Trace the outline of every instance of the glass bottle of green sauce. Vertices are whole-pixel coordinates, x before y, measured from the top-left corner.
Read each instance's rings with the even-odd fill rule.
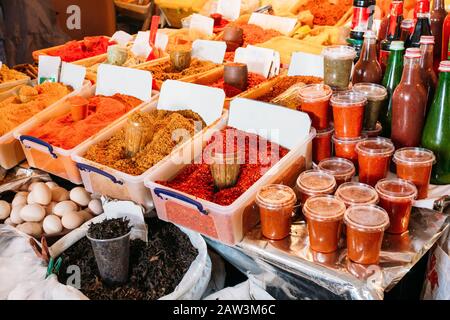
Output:
[[[433,151],[437,158],[436,164],[433,166],[433,170],[431,180],[432,184],[450,184],[450,103],[450,60],[440,62],[439,72],[439,80],[434,99],[428,114],[425,125],[422,138],[422,146]]]
[[[388,94],[388,102],[383,110],[381,110],[379,119],[382,125],[383,129],[382,136],[389,138],[391,134],[392,112],[392,95],[395,89],[398,85],[400,83],[403,71],[403,65],[404,41],[392,41],[390,48],[390,51],[387,68],[383,79],[382,84],[387,90]]]

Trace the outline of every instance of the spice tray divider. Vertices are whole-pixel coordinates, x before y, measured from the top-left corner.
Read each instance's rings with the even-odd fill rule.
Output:
[[[75,162],[72,160],[71,155],[79,148],[93,139],[99,134],[122,119],[126,119],[129,114],[150,102],[144,102],[118,119],[117,119],[101,130],[97,134],[92,136],[71,150],[66,150],[52,145],[38,138],[27,136],[27,133],[37,126],[57,117],[62,116],[70,112],[70,105],[64,100],[54,105],[53,108],[44,114],[40,114],[14,131],[14,137],[19,140],[28,162],[30,166],[50,173],[70,181],[75,184],[81,184],[82,182],[80,174]],[[95,96],[96,85],[88,88],[84,88],[77,95],[87,98]],[[151,99],[157,99],[156,95]]]
[[[89,192],[102,195],[121,200],[130,200],[142,205],[147,209],[153,209],[153,202],[150,190],[144,185],[144,181],[151,178],[160,171],[161,167],[166,165],[173,166],[180,162],[183,163],[189,163],[194,151],[193,146],[201,146],[203,136],[211,136],[218,128],[222,127],[226,124],[228,117],[228,112],[223,110],[220,104],[220,110],[212,111],[212,105],[206,105],[203,109],[208,111],[208,116],[213,117],[215,120],[210,121],[210,125],[173,149],[171,153],[158,163],[139,176],[131,175],[87,159],[84,156],[90,147],[113,136],[126,125],[126,119],[121,120],[79,148],[72,154],[72,158],[76,163],[79,169],[84,186]],[[169,110],[170,102],[179,99],[173,95],[174,90],[178,92],[177,96],[187,97],[187,92],[181,92],[172,86],[169,89],[170,83],[180,83],[179,81],[167,80],[166,84],[169,90],[164,90],[160,96],[160,101],[154,101],[150,104],[143,107],[139,111],[148,112],[156,109],[162,109]],[[187,91],[192,84],[181,83],[183,85],[187,85]],[[220,117],[212,116],[219,111]],[[183,106],[179,103],[173,102],[177,106]],[[195,111],[195,108],[186,108]],[[161,108],[161,104],[166,105]],[[201,112],[196,112],[202,115]]]
[[[235,245],[243,239],[244,235],[259,223],[259,209],[255,202],[257,192],[263,185],[280,183],[293,187],[299,174],[305,170],[311,168],[312,162],[312,142],[317,132],[311,127],[310,134],[292,148],[287,155],[278,162],[251,187],[234,202],[228,206],[222,206],[160,184],[156,181],[169,181],[176,177],[180,171],[201,155],[203,149],[212,136],[213,132],[204,135],[203,140],[194,142],[202,145],[192,145],[193,152],[190,163],[185,164],[181,163],[175,164],[167,162],[160,165],[159,170],[145,180],[145,184],[151,191],[155,207],[159,218],[198,232],[208,237],[216,239],[229,245]],[[223,123],[217,128],[221,131],[229,124]],[[230,110],[230,118],[232,110]]]
[[[14,129],[0,137],[0,166],[6,169],[11,169],[25,159],[25,155],[20,143],[14,136],[14,131],[19,130],[23,127],[31,123],[35,118],[40,117],[53,112],[53,109],[57,108],[58,105],[69,98],[91,87],[90,82],[85,81],[82,88],[78,91],[74,91],[46,108]],[[20,87],[17,87],[6,92],[0,94],[0,102],[18,93]],[[29,84],[34,86],[38,83],[34,80],[24,84]]]
[[[5,93],[15,89],[16,87],[27,84],[31,80],[28,76],[22,79],[12,81],[8,81],[0,84],[0,93]]]

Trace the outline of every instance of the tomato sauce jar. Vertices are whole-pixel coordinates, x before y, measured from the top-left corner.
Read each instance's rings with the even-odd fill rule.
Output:
[[[337,250],[341,234],[343,217],[346,207],[344,203],[332,196],[325,196],[320,196],[310,197],[303,206],[303,212],[306,218],[308,227],[309,239],[311,249],[318,252],[327,253],[332,252]]]
[[[335,132],[335,136],[341,138],[355,138],[360,137],[362,132],[365,108],[368,99],[363,95],[355,92],[348,91],[334,94],[331,99],[331,102],[333,113]]]
[[[317,132],[316,136],[313,140],[313,162],[318,163],[324,159],[331,157],[332,151],[332,139],[334,128],[330,126],[330,128],[323,130]]]
[[[329,158],[321,161],[318,166],[318,169],[326,172],[334,176],[338,187],[339,186],[344,183],[352,180],[355,175],[356,171],[354,164],[349,160],[342,158],[333,157],[335,158]]]
[[[282,185],[268,185],[261,188],[257,194],[256,201],[260,209],[260,213],[262,234],[267,238],[273,240],[280,240],[286,238],[290,233],[292,220],[291,220],[297,198],[295,192],[289,187]]]
[[[336,157],[343,158],[352,161],[356,168],[358,165],[358,154],[356,151],[356,146],[359,142],[363,141],[367,138],[363,136],[356,138],[340,138],[333,136],[334,149],[334,153]]]
[[[356,263],[368,265],[373,264],[378,264],[380,255],[383,238],[385,229],[389,226],[389,217],[386,211],[382,208],[375,205],[355,205],[348,208],[344,215],[344,222],[346,226],[348,257],[350,260]]]
[[[366,205],[377,204],[379,200],[378,192],[374,188],[366,184],[355,182],[348,182],[339,186],[334,196],[345,203],[347,207],[354,205]]]
[[[335,192],[336,186],[336,182],[335,178],[331,175],[325,172],[317,170],[309,170],[302,173],[298,178],[296,183],[299,196],[301,204],[304,204],[309,197],[317,195],[329,195]]]
[[[368,138],[372,138],[379,137],[380,136],[383,129],[381,123],[379,122],[377,122],[374,130],[367,130],[363,129],[362,134],[362,135],[368,137]]]
[[[309,115],[312,121],[312,126],[317,130],[323,130],[328,128],[330,121],[329,117],[330,113],[330,107],[329,103],[332,93],[332,89],[328,85],[322,84],[310,84],[312,85],[307,85],[299,89],[298,93],[299,93],[301,101],[301,110]]]
[[[398,179],[383,179],[377,183],[376,188],[380,198],[380,206],[386,210],[389,216],[390,222],[390,226],[387,231],[388,233],[401,234],[408,230],[408,228],[413,202],[417,196],[417,189],[414,184],[406,180]]]
[[[418,190],[418,194],[417,199],[423,199],[427,198],[431,175],[432,171],[432,167],[435,162],[436,158],[432,151],[422,148],[403,148],[396,151],[392,160],[396,163],[397,172],[397,176],[402,179],[407,180],[415,184]]]
[[[390,159],[393,154],[395,149],[393,143],[389,139],[377,137],[379,138],[370,138],[358,143],[356,147],[356,150],[358,154],[359,172],[359,181],[368,185],[375,186],[378,181],[386,177],[387,175],[390,163]]]

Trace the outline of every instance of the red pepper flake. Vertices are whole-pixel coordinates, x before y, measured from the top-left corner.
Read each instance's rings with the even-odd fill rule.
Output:
[[[86,37],[81,41],[71,41],[59,48],[47,51],[47,54],[51,56],[57,56],[61,57],[61,60],[65,62],[72,62],[91,57],[106,53],[109,45],[116,43],[111,41],[107,38],[102,36],[97,37]]]
[[[242,93],[243,92],[239,89],[225,83],[223,78],[222,78],[215,83],[209,86],[225,90],[226,98],[231,98],[236,96]],[[248,77],[248,89],[250,89],[257,86],[268,79],[258,74],[249,72]]]

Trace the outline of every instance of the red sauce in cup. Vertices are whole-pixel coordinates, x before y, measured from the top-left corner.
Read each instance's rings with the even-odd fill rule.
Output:
[[[365,184],[356,182],[348,182],[339,186],[334,196],[345,203],[347,207],[354,205],[366,205],[377,204],[379,200],[378,194],[375,188]]]
[[[313,141],[313,162],[318,163],[324,159],[331,157],[332,151],[332,137],[334,130],[332,127],[325,130],[319,131],[317,132],[316,136]]]
[[[298,177],[297,182],[297,187],[301,204],[304,204],[309,197],[319,195],[329,195],[335,192],[336,186],[336,182],[335,178],[331,175],[325,172],[316,170],[309,170],[304,172]]]
[[[361,136],[363,124],[365,105],[367,104],[367,100],[364,95],[351,91],[349,92],[337,93],[332,96],[331,102],[333,113],[335,132],[335,136],[341,138],[356,138]]]
[[[343,158],[352,161],[356,168],[358,165],[358,154],[356,151],[356,146],[359,142],[364,141],[367,137],[349,138],[338,138],[335,136],[333,136],[333,140],[335,152],[335,157]]]
[[[299,89],[298,93],[299,93],[301,100],[301,110],[309,115],[312,121],[312,126],[317,130],[323,130],[328,128],[330,123],[329,114],[330,114],[329,110],[330,108],[329,103],[332,92],[331,88],[329,86],[322,84],[310,84],[312,85],[307,85]]]
[[[356,170],[354,164],[349,160],[343,158],[339,158],[335,157],[336,158],[329,158],[321,161],[318,166],[319,170],[324,171],[334,176],[336,180],[337,186],[339,186],[344,183],[351,181],[355,174]]]

